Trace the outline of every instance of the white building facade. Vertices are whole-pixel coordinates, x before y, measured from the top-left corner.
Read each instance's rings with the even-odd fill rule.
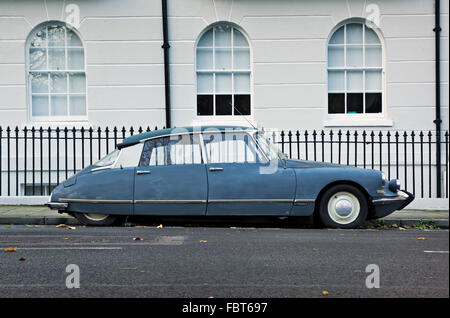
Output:
[[[319,129],[337,127],[372,127],[396,130],[434,130],[435,108],[435,1],[335,1],[281,0],[277,1],[233,0],[168,0],[168,10],[171,116],[173,126],[189,125],[196,121],[243,122],[241,116],[234,111],[237,105],[244,117],[261,126],[288,129]],[[165,104],[162,11],[160,0],[102,1],[0,1],[0,125],[23,126],[27,125],[112,126],[165,126]],[[441,109],[444,128],[448,130],[448,1],[441,1]],[[43,78],[48,75],[50,86]],[[63,26],[67,21],[73,28]],[[235,107],[228,106],[232,99]],[[67,29],[67,39],[63,33]]]
[[[167,110],[170,115],[170,126],[201,124],[252,124],[270,128],[300,130],[343,130],[436,131],[436,106],[436,0],[320,0],[168,0],[167,5],[168,77],[165,73],[163,23],[163,0],[110,0],[88,1],[44,0],[24,1],[2,0],[0,4],[0,126],[5,127],[94,127],[160,127],[168,125]],[[441,130],[448,130],[449,78],[448,0],[440,2],[440,96]]]

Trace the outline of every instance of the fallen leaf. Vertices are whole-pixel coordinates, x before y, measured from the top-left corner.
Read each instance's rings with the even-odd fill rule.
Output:
[[[76,229],[75,227],[67,225],[68,224],[60,224],[55,227],[57,228],[65,228],[73,230]]]
[[[397,228],[400,230],[407,230],[405,228],[401,227]]]
[[[11,223],[9,226],[8,224],[8,228],[12,228],[12,227]]]
[[[391,225],[391,227],[396,228],[398,227],[398,225],[394,223],[394,224]]]
[[[18,261],[25,261],[26,259],[22,257],[18,259],[20,260]]]
[[[156,227],[156,228],[160,229],[163,228],[163,225],[161,224]]]
[[[329,292],[325,290],[323,292],[322,290],[322,295],[326,296],[329,295]]]
[[[318,251],[320,249],[316,248],[311,249],[314,251]]]
[[[67,240],[70,239],[66,237],[62,239]]]
[[[417,240],[426,240],[426,238],[424,237],[418,237]]]
[[[200,243],[205,243],[209,241],[206,240],[199,240]]]
[[[144,240],[140,237],[136,237],[134,238],[133,239],[133,240],[138,241]]]
[[[7,247],[9,248],[5,248],[4,251],[7,252],[16,252],[17,251],[17,247]]]
[[[231,227],[231,229],[236,229],[236,227]]]

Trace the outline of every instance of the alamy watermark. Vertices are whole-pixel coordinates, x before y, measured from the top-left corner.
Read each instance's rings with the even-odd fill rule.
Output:
[[[65,20],[66,23],[78,29],[80,25],[80,9],[78,5],[76,4],[68,4],[65,8],[65,13],[67,13]]]
[[[371,27],[374,28],[379,28],[380,24],[380,9],[378,5],[374,4],[370,4],[366,6],[365,10],[367,14],[366,19],[369,24],[371,24]]]
[[[66,266],[65,272],[70,274],[66,277],[65,283],[67,288],[69,289],[76,288],[80,288],[80,270],[78,265],[74,264],[70,264]]]
[[[368,266],[367,264],[365,271],[366,273],[370,273],[366,278],[365,283],[367,288],[370,289],[376,288],[376,289],[380,288],[380,270],[378,265],[376,264],[369,264]]]

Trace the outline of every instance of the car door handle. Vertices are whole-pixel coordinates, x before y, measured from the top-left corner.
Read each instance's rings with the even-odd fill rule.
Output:
[[[212,167],[208,169],[213,172],[216,171],[223,171],[223,168],[221,167]]]
[[[137,172],[137,175],[147,174],[150,174],[151,172],[152,171],[142,170],[137,170],[136,174]]]

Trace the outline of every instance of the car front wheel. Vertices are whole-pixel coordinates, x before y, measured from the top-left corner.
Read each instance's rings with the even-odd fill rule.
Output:
[[[367,217],[368,211],[368,206],[367,199],[361,191],[355,187],[350,185],[336,185],[327,190],[323,195],[320,202],[319,211],[320,218],[325,226],[335,228],[354,228],[363,224]]]
[[[103,226],[107,226],[111,225],[118,220],[118,216],[112,215],[102,214],[80,213],[73,213],[74,217],[82,224],[84,225]]]

